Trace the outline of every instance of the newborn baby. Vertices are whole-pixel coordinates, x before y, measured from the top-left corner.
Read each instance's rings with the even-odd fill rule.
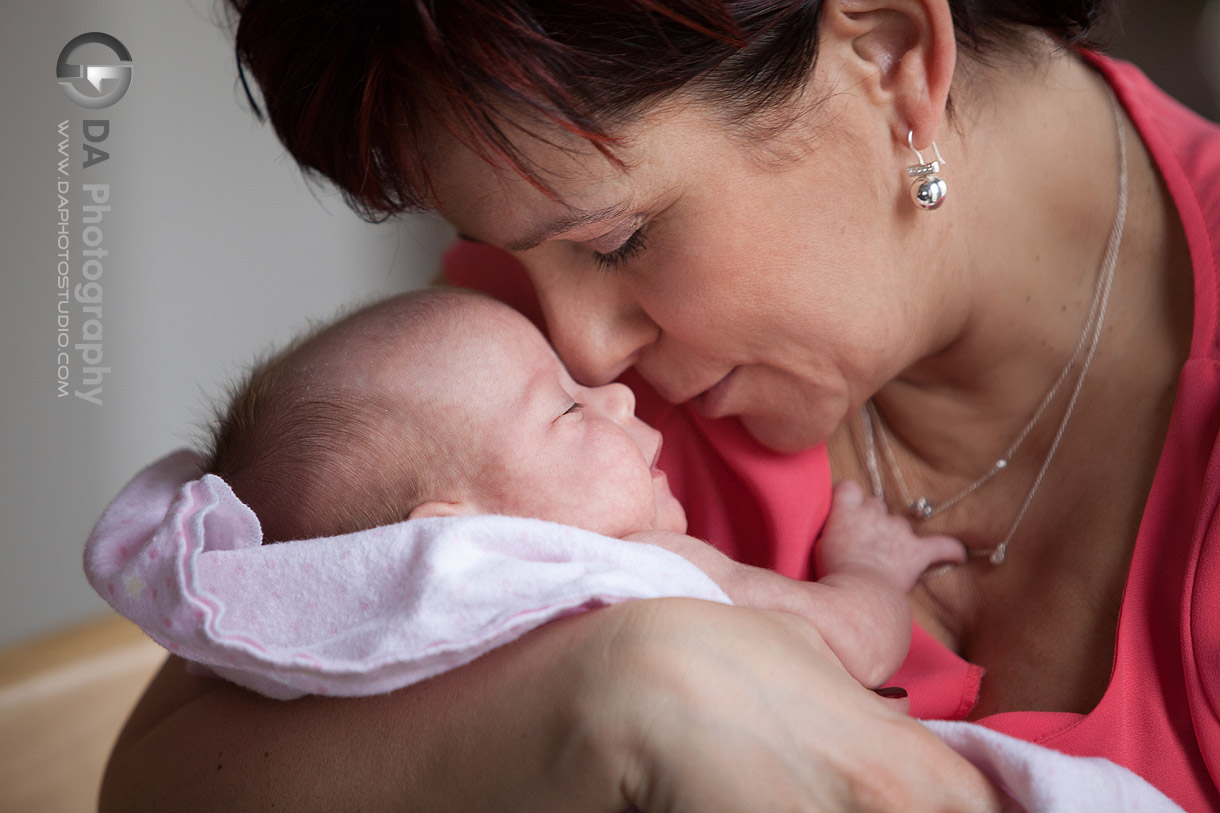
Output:
[[[463,665],[557,617],[626,600],[676,595],[797,613],[815,626],[852,674],[869,688],[882,684],[902,659],[910,630],[905,594],[927,564],[963,560],[961,544],[945,538],[919,538],[853,484],[839,485],[815,553],[821,582],[801,582],[733,562],[707,544],[684,535],[685,516],[656,465],[662,438],[633,415],[633,395],[622,385],[586,388],[573,381],[539,332],[514,310],[471,293],[433,291],[402,296],[365,308],[298,343],[256,370],[230,406],[214,441],[210,475],[194,451],[173,452],[137,474],[105,511],[85,546],[85,571],[99,595],[200,674],[213,674],[273,698],[369,695],[403,688]],[[1069,757],[971,723],[934,721],[925,723],[1030,811],[1181,810],[1137,776],[1105,760]]]
[[[540,332],[518,312],[480,295],[456,290],[433,290],[397,296],[358,311],[300,341],[254,371],[218,426],[209,466],[258,517],[268,542],[337,535],[421,517],[491,514],[536,518],[660,546],[686,558],[713,579],[736,604],[798,613],[817,628],[849,672],[865,686],[879,686],[901,665],[911,630],[905,595],[930,564],[964,559],[961,543],[944,537],[916,537],[905,520],[894,517],[853,483],[839,485],[816,554],[820,582],[800,582],[732,561],[710,545],[685,535],[686,517],[657,464],[663,440],[659,433],[634,416],[634,394],[620,383],[588,388],[574,381]]]

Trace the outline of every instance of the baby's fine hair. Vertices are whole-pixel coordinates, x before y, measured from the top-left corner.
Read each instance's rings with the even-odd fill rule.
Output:
[[[245,377],[229,390],[227,402],[212,422],[207,454],[207,471],[223,479],[259,519],[266,543],[349,533],[402,520],[430,494],[438,465],[453,466],[452,455],[443,453],[434,434],[408,432],[410,406],[370,387],[356,387],[346,383],[335,367],[379,363],[408,344],[426,342],[432,333],[426,327],[463,299],[479,295],[453,289],[435,288],[401,295],[360,308],[336,321],[310,331],[252,367]]]

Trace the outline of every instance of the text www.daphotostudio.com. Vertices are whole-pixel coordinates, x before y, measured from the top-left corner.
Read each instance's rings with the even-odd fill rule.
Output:
[[[56,279],[56,350],[57,398],[69,396],[98,406],[102,404],[105,378],[112,370],[104,364],[104,272],[109,254],[103,228],[107,214],[111,211],[112,185],[105,172],[109,156],[107,141],[111,133],[110,119],[82,113],[79,119],[68,118],[57,123],[56,176],[57,218],[55,235]],[[105,109],[118,102],[126,94],[132,80],[132,61],[130,51],[113,35],[92,31],[75,37],[61,50],[55,72],[60,89],[77,107],[92,111]],[[79,64],[72,61],[78,50],[87,46],[99,46],[114,56],[105,63]],[[74,218],[73,171],[79,171],[79,197]],[[79,134],[79,164],[73,163],[72,135]],[[79,236],[79,245],[74,256],[73,236]]]

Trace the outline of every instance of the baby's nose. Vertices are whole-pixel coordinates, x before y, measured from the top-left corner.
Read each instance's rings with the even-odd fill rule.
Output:
[[[590,392],[594,394],[596,402],[600,408],[608,414],[619,416],[634,416],[635,400],[634,392],[624,384],[616,382],[591,389]]]

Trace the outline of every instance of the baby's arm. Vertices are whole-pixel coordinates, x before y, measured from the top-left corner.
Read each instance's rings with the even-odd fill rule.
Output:
[[[844,481],[835,488],[831,511],[815,552],[816,570],[822,576],[808,598],[819,615],[814,620],[819,630],[851,674],[868,687],[879,686],[899,668],[909,647],[910,617],[907,595],[927,568],[938,563],[965,561],[965,548],[958,540],[943,536],[916,537],[907,519],[889,514],[882,500],[866,496],[856,482]]]
[[[906,596],[925,569],[938,562],[962,562],[966,554],[960,542],[944,536],[916,537],[905,519],[888,514],[882,502],[864,495],[857,483],[845,482],[836,486],[832,507],[815,555],[822,580],[812,583],[792,580],[768,570],[737,563],[706,543],[687,536],[662,532],[646,532],[629,538],[662,546],[688,559],[715,581],[736,604],[759,609],[781,610],[800,615],[813,623],[850,674],[867,687],[878,687],[899,668],[909,644],[910,620]]]

